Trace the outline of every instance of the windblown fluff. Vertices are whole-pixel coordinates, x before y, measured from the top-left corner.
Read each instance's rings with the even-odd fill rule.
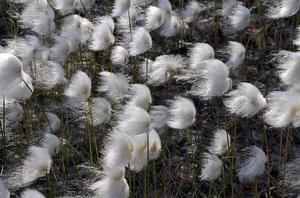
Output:
[[[150,114],[151,120],[151,127],[156,129],[160,129],[164,127],[169,116],[169,108],[165,106],[161,105],[157,105],[159,106],[151,106]]]
[[[125,76],[121,74],[116,74],[109,72],[105,71],[99,73],[100,77],[100,86],[98,86],[97,91],[100,92],[104,92],[108,98],[115,102],[119,102],[120,101],[129,95],[130,91],[130,87],[129,82]]]
[[[23,70],[23,66],[19,59],[13,55],[6,53],[0,53],[0,77],[1,81],[0,86],[0,95],[6,97],[17,99],[25,100],[29,98],[30,98],[31,95],[33,90],[32,81],[31,77],[26,73]]]
[[[150,160],[157,159],[159,156],[161,152],[162,147],[161,142],[161,140],[159,134],[155,131],[157,130],[151,129],[150,133],[149,134],[149,148]]]
[[[178,55],[162,55],[155,58],[155,61],[148,63],[148,77],[149,77],[148,81],[149,83],[157,86],[160,85],[164,84],[170,77],[171,73],[183,68],[186,66],[186,62],[182,56]],[[146,66],[147,65],[143,64],[141,70],[141,71],[145,77],[146,75]]]
[[[159,0],[158,3],[158,7],[162,9],[166,12],[171,12],[172,10],[172,6],[169,0]]]
[[[93,122],[92,122],[94,126],[100,125],[101,124],[109,120],[111,116],[111,105],[106,99],[102,98],[93,98],[92,107],[92,114]]]
[[[129,44],[129,54],[132,56],[136,56],[144,53],[151,49],[152,45],[152,39],[148,31],[143,27],[138,27],[134,32],[132,38],[133,38],[131,42]]]
[[[1,98],[0,101],[0,115],[1,121],[0,121],[2,128],[4,124],[3,121],[3,117],[4,107],[5,109],[5,124],[6,130],[10,130],[15,128],[23,119],[24,111],[22,106],[16,101],[12,99],[5,99],[5,103],[3,98]]]
[[[276,58],[274,59],[278,59],[279,64],[278,65],[277,67],[279,68],[279,76],[282,82],[287,85],[291,86],[297,89],[299,89],[300,87],[299,85],[300,81],[300,76],[299,78],[300,72],[300,53],[298,52],[280,51]]]
[[[150,90],[146,85],[142,84],[132,84],[131,86],[132,94],[133,94],[130,99],[130,102],[129,100],[128,105],[137,106],[142,108],[145,110],[147,110],[149,106],[152,102],[152,98]]]
[[[115,129],[110,133],[106,143],[105,144],[105,149],[104,153],[103,164],[104,168],[112,169],[117,168],[125,167],[131,160],[132,158],[133,146],[132,139],[130,136],[123,132]]]
[[[58,152],[59,154],[60,148],[60,141],[58,137],[50,133],[45,133],[44,137],[42,141],[42,148],[43,148],[47,149],[50,155],[53,156],[57,154]]]
[[[55,30],[55,26],[54,19],[55,15],[54,11],[48,3],[47,0],[41,0],[37,1],[32,1],[31,3],[25,4],[25,7],[23,11],[20,16],[19,20],[22,26],[22,27],[31,29],[37,33],[42,35],[46,35],[50,34]]]
[[[118,127],[117,125],[118,130],[119,130],[128,134],[133,135],[141,134],[149,132],[151,120],[149,114],[145,110],[140,107],[134,106],[126,106],[118,120]]]
[[[230,41],[228,46],[226,50],[225,48],[226,53],[230,55],[228,62],[226,62],[226,64],[230,69],[234,69],[238,67],[243,61],[245,57],[245,54],[246,50],[242,43],[237,42],[233,41]]]
[[[67,58],[67,57],[71,51],[71,47],[70,45],[64,37],[58,36],[56,37],[55,38],[55,42],[54,46],[51,47],[50,52],[50,59],[53,61],[55,61],[60,64],[63,64]]]
[[[59,118],[54,113],[46,112],[45,115],[46,115],[46,119],[44,123],[43,122],[44,127],[43,131],[46,133],[50,133],[57,132],[60,128],[61,122]]]
[[[81,71],[77,71],[73,76],[71,79],[71,82],[68,87],[65,91],[64,94],[68,99],[80,101],[85,100],[90,96],[91,92],[91,80],[87,75],[87,74]]]
[[[186,98],[180,97],[178,97],[174,100],[169,100],[168,102],[170,103],[169,108],[169,112],[170,114],[166,122],[169,127],[177,129],[182,129],[186,128],[190,126],[195,122],[196,118],[196,109],[194,104],[192,100]]]
[[[46,198],[43,194],[36,190],[30,189],[26,189],[28,190],[23,191],[21,195],[21,198]]]
[[[113,64],[118,65],[126,65],[128,61],[129,54],[128,50],[121,46],[116,46],[112,49],[111,56],[111,60]]]
[[[244,159],[241,159],[242,161],[238,169],[238,177],[240,182],[245,184],[249,184],[253,182],[254,178],[259,176],[263,174],[265,170],[265,164],[268,160],[263,150],[260,148],[256,146],[251,146],[244,149],[242,155],[246,155],[241,157]]]
[[[50,170],[52,163],[51,157],[48,150],[44,148],[33,146],[32,145],[29,149],[29,155],[23,164],[22,175],[23,181],[27,183],[27,182],[31,182],[40,177],[42,177],[46,175],[50,172]]]
[[[228,68],[222,61],[216,59],[212,59],[206,61],[202,63],[200,74],[200,79],[193,84],[190,91],[191,94],[199,96],[204,98],[205,99],[209,99],[215,96],[221,96],[228,91],[231,87],[232,82],[230,78],[228,78],[229,73],[229,69]]]
[[[190,65],[192,69],[197,70],[197,68],[201,68],[201,62],[202,64],[205,60],[212,59],[215,57],[214,49],[208,44],[206,43],[195,43],[193,47],[193,48],[190,49],[189,54],[191,65]]]
[[[286,127],[290,124],[292,124],[294,128],[295,127],[299,127],[300,125],[300,94],[294,90],[290,89],[286,91],[275,91],[270,93],[267,97],[268,105],[267,104],[267,109],[264,115],[264,119],[267,124],[271,125],[271,127],[278,128]]]
[[[214,134],[212,142],[210,146],[209,147],[209,151],[213,154],[218,155],[222,155],[227,152],[228,149],[230,145],[231,139],[230,134],[228,134],[225,130],[221,129],[217,129],[219,130],[214,131]]]
[[[104,50],[111,46],[115,42],[115,38],[113,34],[114,28],[114,24],[112,18],[108,16],[104,16],[106,17],[101,17],[97,19],[92,36],[92,40],[91,42],[90,49],[95,51]]]
[[[194,20],[197,15],[198,14],[206,8],[203,7],[205,6],[199,3],[199,2],[195,0],[192,0],[188,2],[183,11],[184,20],[187,22],[191,22],[194,21]]]
[[[94,191],[97,197],[106,198],[128,198],[129,196],[129,187],[127,182],[125,178],[125,170],[126,169],[123,168],[119,169],[115,169],[114,171],[110,171],[110,173],[104,173],[105,176],[100,180],[94,183],[90,188],[90,189]]]
[[[201,180],[206,181],[212,181],[217,179],[221,174],[222,162],[216,155],[208,153],[205,153],[204,156],[201,174],[200,176]]]
[[[185,21],[181,20],[179,16],[175,13],[173,12],[171,13],[166,15],[164,22],[160,30],[160,35],[166,37],[170,37],[174,36],[179,33],[183,33],[185,29],[188,29],[188,27]]]
[[[10,193],[6,187],[1,179],[0,180],[0,197],[5,198],[10,198]]]
[[[249,83],[240,83],[237,88],[237,89],[232,91],[227,94],[228,98],[224,101],[224,103],[229,112],[236,114],[242,117],[250,117],[254,115],[264,108],[266,105],[266,100],[257,87]]]
[[[269,5],[266,16],[272,19],[285,18],[289,17],[295,14],[299,11],[300,4],[299,0],[274,0],[269,3]]]
[[[231,11],[231,12],[228,16],[228,25],[229,25],[226,29],[225,27],[225,32],[227,32],[232,33],[241,31],[247,28],[250,22],[250,10],[244,6],[240,4],[237,4]]]
[[[112,16],[114,17],[118,17],[125,14],[129,9],[131,5],[131,0],[115,0],[112,12]]]
[[[157,7],[153,6],[149,6],[146,11],[146,18],[145,25],[146,29],[150,31],[155,30],[161,27],[163,24],[165,20],[165,14],[163,10]]]
[[[237,1],[235,0],[223,0],[222,11],[222,15],[225,16],[229,15],[235,5],[236,5]]]

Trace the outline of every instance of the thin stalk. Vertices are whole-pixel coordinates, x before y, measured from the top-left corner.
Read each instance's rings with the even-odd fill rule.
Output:
[[[5,121],[6,113],[6,109],[5,102],[6,104],[6,99],[7,98],[3,97],[3,112],[1,113],[3,113],[2,117],[3,115],[2,120],[2,137],[3,145],[4,157],[4,161],[6,161],[7,157],[6,142],[6,125]]]
[[[131,20],[130,9],[128,9],[128,16],[129,26],[131,38],[132,40],[132,29]]]

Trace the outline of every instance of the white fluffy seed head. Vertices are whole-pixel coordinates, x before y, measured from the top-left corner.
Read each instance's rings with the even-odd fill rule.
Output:
[[[108,16],[104,17],[102,17],[98,18],[96,23],[94,27],[94,31],[92,35],[92,41],[91,39],[90,49],[96,51],[102,50],[106,50],[109,47],[115,43],[115,38],[113,34],[114,26],[112,18]]]
[[[184,20],[187,22],[191,22],[193,21],[195,16],[205,9],[204,6],[197,1],[195,0],[191,0],[193,1],[189,1],[185,7],[183,11]]]
[[[133,148],[132,159],[130,162],[130,170],[137,172],[140,172],[147,164],[147,134],[142,134],[138,135],[132,136]],[[128,167],[129,169],[129,166]]]
[[[238,173],[238,177],[240,182],[245,184],[249,184],[253,182],[254,178],[259,176],[263,174],[265,170],[265,164],[268,160],[263,150],[260,148],[256,146],[251,146],[244,149],[242,155],[244,154],[247,155],[242,157],[247,159],[241,159],[243,160],[239,167],[237,171]]]
[[[267,13],[266,12],[267,17],[273,19],[286,18],[291,16],[295,14],[299,11],[300,4],[299,0],[273,0],[272,2],[271,0],[268,6]]]
[[[111,105],[106,99],[102,98],[93,98],[92,105],[92,111],[93,125],[96,126],[108,121],[110,119],[111,115]]]
[[[221,129],[217,129],[219,130],[214,131],[213,139],[211,145],[209,147],[209,151],[214,154],[217,155],[222,155],[227,152],[228,149],[230,145],[231,139],[230,134],[228,134],[225,130]]]
[[[204,153],[204,156],[201,174],[200,176],[201,180],[206,181],[212,181],[217,179],[221,174],[222,162],[216,155],[208,153]]]
[[[153,6],[149,6],[146,11],[146,20],[145,25],[146,29],[150,31],[160,28],[163,24],[166,16],[165,15],[164,11],[160,8]]]
[[[72,100],[76,100],[80,101],[85,100],[90,96],[91,92],[91,80],[87,75],[87,74],[81,71],[77,71],[76,74],[73,75],[71,79],[71,82],[68,87],[65,91],[64,94],[67,98]]]
[[[122,74],[117,73],[117,74],[105,71],[99,73],[100,77],[100,86],[98,86],[97,91],[101,93],[102,92],[104,92],[108,98],[114,102],[119,102],[128,96],[130,92],[130,87],[128,79]]]
[[[60,129],[61,123],[61,122],[57,115],[53,114],[55,113],[46,112],[45,114],[47,118],[47,120],[45,120],[45,124],[44,122],[45,128],[42,130],[46,133],[49,133],[56,132]]]
[[[228,98],[224,101],[224,104],[230,113],[236,114],[242,117],[251,117],[257,113],[261,110],[266,106],[266,100],[257,87],[249,83],[240,83],[237,88],[237,89],[232,91],[227,94]]]
[[[156,129],[160,129],[164,127],[169,116],[169,108],[165,106],[161,105],[157,106],[151,106],[150,114],[151,120],[151,127]]]
[[[227,63],[226,64],[230,69],[234,69],[238,67],[242,63],[245,58],[245,54],[246,50],[242,43],[237,42],[233,41],[230,41],[228,47],[225,49],[226,53],[230,55],[230,57]]]
[[[124,167],[130,162],[132,158],[133,146],[132,139],[129,135],[124,132],[114,129],[109,135],[108,139],[105,145],[105,148],[103,160],[103,164],[104,168],[109,169],[120,168]]]
[[[189,50],[189,54],[191,65],[190,65],[192,69],[197,70],[199,66],[201,69],[201,62],[202,64],[205,60],[212,59],[215,57],[214,49],[208,44],[206,43],[197,43]]]
[[[222,15],[224,16],[228,16],[232,10],[235,5],[236,5],[237,1],[235,0],[223,0],[222,11]]]
[[[194,104],[192,100],[186,98],[180,97],[178,97],[174,100],[169,100],[168,102],[170,103],[169,112],[170,113],[168,118],[166,122],[169,127],[176,129],[183,129],[188,127],[192,125],[196,120],[196,109]]]
[[[114,5],[112,12],[112,16],[115,17],[119,17],[125,14],[129,9],[131,5],[131,0],[115,0]]]
[[[278,66],[279,71],[278,73],[281,80],[284,84],[288,85],[297,89],[299,89],[300,87],[299,85],[300,81],[300,76],[299,78],[300,72],[300,52],[293,52],[281,50],[276,56],[275,59],[279,60],[278,61]]]
[[[184,32],[185,29],[188,29],[188,27],[185,21],[181,20],[180,18],[176,13],[172,12],[171,14],[166,14],[164,22],[160,30],[160,35],[166,37],[171,37],[183,32]]]
[[[58,37],[55,37],[55,43],[50,50],[50,58],[51,60],[56,62],[62,64],[64,63],[67,57],[71,51],[70,45],[69,44],[65,38],[60,36],[56,36]]]
[[[1,179],[0,180],[0,197],[5,198],[10,198],[10,193],[5,185]]]
[[[26,99],[30,98],[31,95],[33,90],[32,81],[31,77],[26,73],[23,70],[23,66],[19,59],[15,56],[8,53],[0,53],[0,77],[1,81],[0,86],[0,95],[6,97],[16,99],[26,100]]]
[[[226,29],[225,27],[225,32],[233,33],[242,31],[243,30],[247,28],[250,22],[250,18],[251,14],[250,15],[250,10],[244,6],[240,4],[237,4],[231,11],[231,12],[228,16],[228,23],[229,27]]]
[[[31,189],[27,189],[21,193],[21,198],[46,198],[43,194],[36,190]]]
[[[150,128],[150,125],[151,121],[150,116],[147,111],[146,111],[140,107],[136,106],[130,106],[130,105],[125,107],[119,118],[117,128],[121,131],[131,135],[134,135],[141,134],[149,132]]]
[[[133,38],[131,42],[129,44],[129,54],[132,56],[136,56],[144,53],[151,49],[152,45],[152,39],[148,31],[143,27],[140,27],[136,29],[133,34]]]
[[[50,170],[52,163],[51,157],[48,150],[45,148],[33,146],[32,145],[29,149],[29,155],[25,160],[23,164],[22,174],[22,178],[24,182],[31,182],[35,180],[40,177],[42,177],[46,175],[50,172]]]
[[[143,108],[144,110],[148,110],[149,105],[152,103],[152,98],[150,89],[145,85],[143,84],[133,84],[131,85],[132,95],[128,103],[128,105],[137,106]]]
[[[0,98],[0,117],[4,118],[3,117],[4,109],[3,109],[5,104],[5,127],[8,130],[15,128],[23,119],[24,112],[23,108],[16,100],[12,99],[5,98],[5,102],[4,104],[3,98]],[[3,127],[3,118],[0,122]]]
[[[113,64],[118,65],[126,65],[128,61],[129,55],[129,53],[127,49],[121,46],[116,46],[112,49],[111,56],[111,60]]]
[[[290,89],[286,91],[275,91],[270,93],[267,97],[268,104],[267,107],[266,111],[264,115],[264,119],[266,123],[275,128],[281,128],[286,127],[290,124],[292,124],[295,128],[300,126],[300,94],[296,91],[292,89]]]
[[[156,159],[159,158],[161,152],[162,146],[160,137],[156,130],[152,129],[151,130],[149,134],[149,148],[150,160]]]
[[[124,168],[120,169],[116,169],[113,174],[108,174],[108,176],[105,172],[105,176],[100,180],[94,183],[90,188],[90,189],[94,191],[94,192],[97,197],[106,198],[128,198],[129,196],[129,187],[127,182],[124,176],[125,174],[125,169]]]
[[[169,0],[159,0],[158,3],[158,7],[168,12],[171,12],[172,10],[172,6]]]
[[[55,135],[50,133],[46,133],[44,136],[43,140],[42,141],[42,148],[43,148],[47,149],[50,155],[53,156],[57,154],[58,152],[59,154],[60,148],[60,139],[56,136]]]
[[[215,96],[221,96],[228,91],[231,87],[232,82],[230,78],[228,78],[229,73],[229,69],[228,68],[222,61],[215,59],[205,60],[201,65],[200,75],[200,79],[193,84],[191,89],[190,92],[192,95],[200,96],[204,99],[210,99]]]

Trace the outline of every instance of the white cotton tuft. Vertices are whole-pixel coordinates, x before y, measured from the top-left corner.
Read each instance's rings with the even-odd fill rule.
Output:
[[[74,0],[52,0],[52,5],[54,9],[59,10],[59,12],[63,15],[73,12],[74,9],[73,4]]]
[[[42,141],[42,148],[43,148],[47,149],[50,155],[53,156],[57,154],[58,152],[59,154],[60,148],[60,139],[56,136],[53,134],[49,133],[45,133],[44,137]]]
[[[152,106],[150,111],[151,123],[151,127],[156,129],[160,129],[164,127],[169,116],[169,108],[165,106],[161,105],[157,105],[159,106]]]
[[[189,54],[191,64],[191,68],[195,70],[197,70],[197,68],[201,68],[201,62],[202,64],[205,60],[212,59],[215,57],[214,49],[208,44],[206,43],[195,43],[193,47],[193,48],[190,49]]]
[[[172,10],[172,6],[169,0],[159,0],[158,3],[158,7],[168,12],[171,12]]]
[[[72,100],[76,100],[80,101],[85,100],[90,96],[91,92],[91,80],[87,75],[87,74],[81,71],[77,71],[76,74],[73,75],[71,79],[71,82],[66,90],[65,89],[64,95],[68,98]]]
[[[237,4],[237,0],[223,0],[222,11],[222,15],[224,16],[228,16],[232,10],[235,5]]]
[[[160,137],[156,130],[152,129],[151,130],[149,134],[149,148],[150,160],[153,160],[159,158],[161,151],[162,148],[161,141]]]
[[[245,58],[245,54],[246,50],[242,43],[237,42],[233,41],[230,41],[228,47],[225,49],[226,53],[230,55],[230,57],[227,63],[226,64],[230,69],[234,69],[238,67],[242,63]]]
[[[274,19],[285,18],[295,15],[299,10],[300,5],[300,1],[298,0],[274,0],[272,1],[271,1],[267,10],[267,12],[266,14],[268,18]]]
[[[264,115],[264,119],[266,123],[275,128],[281,128],[286,127],[290,124],[292,124],[295,128],[300,126],[300,94],[294,90],[290,89],[286,91],[275,91],[270,93],[267,97],[268,104]]]
[[[131,42],[129,44],[129,54],[132,56],[136,56],[144,53],[151,49],[152,45],[152,39],[148,31],[143,27],[140,27],[136,29],[133,34],[133,38]]]
[[[44,148],[33,146],[32,145],[29,149],[29,155],[26,159],[23,164],[22,175],[23,181],[27,183],[27,182],[31,182],[35,180],[40,177],[46,176],[50,171],[50,170],[52,163],[51,157],[48,150]]]
[[[131,5],[131,0],[115,0],[112,12],[112,16],[115,17],[119,17],[125,14],[126,14],[126,11],[127,13]]]
[[[266,106],[266,100],[257,87],[249,83],[240,83],[237,88],[238,89],[231,91],[226,95],[230,97],[225,99],[224,104],[230,113],[236,114],[242,117],[251,117],[257,113],[261,110]]]
[[[121,169],[117,169],[113,171],[113,175],[112,173],[107,174],[100,180],[94,183],[90,188],[90,189],[94,191],[94,192],[97,197],[106,198],[128,198],[129,196],[129,187],[127,182],[125,178],[125,169],[123,168]]]
[[[114,28],[114,26],[112,18],[108,16],[104,16],[106,17],[102,17],[98,18],[96,23],[94,27],[94,31],[92,35],[92,40],[90,45],[90,49],[96,51],[102,50],[106,50],[109,47],[115,43],[115,38],[113,34]]]
[[[172,13],[167,15],[165,18],[164,22],[160,30],[160,35],[166,37],[170,37],[174,36],[179,33],[182,33],[184,29],[186,29],[188,28],[185,22],[179,18],[176,14],[172,12]]]
[[[132,157],[133,147],[132,138],[127,134],[121,131],[115,130],[110,133],[107,141],[105,145],[105,148],[103,160],[103,164],[104,168],[106,168],[111,169],[124,167],[131,161]]]
[[[153,63],[148,64],[148,73],[149,77],[148,82],[153,85],[161,85],[168,81],[170,77],[170,73],[173,72],[178,71],[178,70],[183,68],[186,66],[186,62],[184,58],[182,56],[178,55],[162,55],[157,57],[156,56],[155,61],[151,62]],[[143,75],[146,76],[146,69],[144,64],[141,72],[145,74]]]
[[[35,32],[42,35],[48,35],[52,33],[55,29],[55,25],[54,20],[55,15],[54,10],[50,7],[52,6],[48,5],[47,1],[33,1],[29,4],[25,4],[25,7],[22,13],[21,13],[19,21],[20,21],[22,27],[25,28],[29,28],[33,30]]]
[[[165,14],[163,10],[157,7],[153,6],[149,6],[146,11],[146,17],[145,28],[150,31],[155,30],[161,27],[163,24],[165,20]]]
[[[145,110],[148,110],[149,105],[152,103],[152,98],[150,89],[145,85],[143,84],[133,84],[131,85],[132,95],[128,103],[128,105],[141,107],[142,108]]]
[[[170,113],[168,118],[166,122],[169,127],[176,129],[183,129],[188,127],[192,125],[196,120],[196,109],[194,104],[192,100],[186,98],[180,97],[178,97],[174,100],[169,100],[168,102],[170,103],[169,112]]]
[[[46,119],[47,119],[44,124],[45,126],[46,127],[42,130],[46,133],[51,133],[56,132],[60,129],[61,123],[61,122],[57,115],[53,114],[55,113],[46,112],[45,115],[46,115]]]
[[[130,164],[130,170],[137,172],[140,172],[147,164],[147,134],[139,134],[141,135],[136,135],[132,136],[133,149],[132,158],[129,164]],[[150,150],[150,147],[149,148]],[[129,169],[129,166],[128,167]]]
[[[185,7],[183,11],[184,20],[187,22],[191,22],[194,21],[196,15],[200,13],[201,11],[205,10],[204,6],[197,1],[195,0],[191,0],[193,1],[189,1]]]
[[[15,128],[23,119],[24,113],[23,107],[16,101],[13,99],[11,99],[5,98],[5,103],[3,98],[0,98],[0,117],[3,118],[4,106],[5,108],[5,126],[7,130]],[[1,122],[1,126],[3,126],[3,119],[1,119],[0,124]]]
[[[250,15],[250,10],[244,6],[240,4],[237,4],[231,11],[231,12],[228,16],[228,23],[229,27],[227,28],[225,28],[225,32],[233,33],[242,31],[243,30],[247,28],[250,22],[250,18],[251,14]]]
[[[46,198],[43,194],[36,190],[30,189],[28,189],[24,191],[21,193],[21,198]]]
[[[65,81],[65,74],[64,70],[61,65],[55,62],[51,61],[36,61],[35,64],[35,81],[37,88],[48,90],[52,89],[59,85],[63,84]]]
[[[93,98],[92,105],[92,111],[93,125],[96,126],[108,121],[110,119],[111,115],[111,105],[106,99],[102,98]]]
[[[244,156],[240,165],[237,171],[239,180],[241,183],[248,184],[252,183],[255,177],[257,177],[263,174],[265,170],[265,164],[268,160],[263,150],[260,148],[256,146],[252,146],[245,148],[243,151],[246,155],[246,159],[244,159],[245,157],[245,156]]]
[[[0,197],[3,198],[10,198],[10,193],[5,185],[1,179],[0,180]]]
[[[226,153],[230,146],[231,140],[230,134],[228,134],[225,130],[221,129],[217,129],[219,130],[214,131],[213,139],[211,145],[209,146],[209,150],[212,154],[219,155],[224,155],[222,154]]]
[[[101,93],[102,92],[104,92],[108,98],[112,100],[114,102],[120,102],[120,101],[128,96],[130,92],[130,87],[129,82],[125,76],[121,74],[118,73],[116,74],[109,72],[105,71],[99,73],[100,77],[100,86],[98,86],[97,91]]]
[[[276,60],[277,58],[279,63],[277,67],[279,68],[279,72],[278,73],[280,78],[283,83],[292,87],[298,89],[300,88],[299,84],[300,82],[300,76],[299,78],[300,72],[300,52],[295,52],[283,51],[283,50],[279,52],[276,58]]]
[[[111,58],[112,64],[117,65],[126,65],[128,61],[129,55],[129,53],[127,49],[121,46],[115,46],[112,50],[111,54]]]
[[[32,81],[31,77],[26,73],[23,70],[23,66],[19,59],[15,56],[7,53],[0,53],[0,77],[1,81],[0,86],[0,95],[5,97],[24,100],[29,99],[31,95],[33,90]]]
[[[126,106],[119,118],[117,128],[121,131],[131,135],[136,135],[145,133],[149,132],[150,128],[151,119],[150,116],[147,111],[146,111],[140,107],[134,106]]]
[[[200,177],[202,181],[212,181],[217,179],[221,174],[222,162],[216,155],[208,153],[204,153],[204,157],[201,174]]]
[[[190,93],[197,96],[203,97],[203,99],[210,99],[215,96],[221,96],[228,91],[231,87],[231,83],[232,83],[230,78],[228,78],[229,72],[229,70],[227,66],[221,61],[217,59],[213,59],[205,61],[201,64],[200,76],[200,79],[193,84]]]
[[[64,37],[58,36],[56,37],[55,38],[55,42],[54,46],[51,47],[50,52],[50,58],[51,60],[56,62],[60,64],[63,64],[67,58],[71,51],[71,47],[70,45]]]

